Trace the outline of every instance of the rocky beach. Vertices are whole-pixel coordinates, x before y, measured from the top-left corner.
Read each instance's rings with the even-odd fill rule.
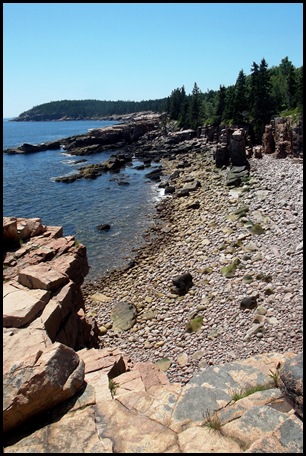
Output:
[[[114,167],[119,170],[133,156],[138,156],[149,170],[147,177],[164,189],[164,197],[157,203],[151,226],[144,234],[144,244],[124,266],[91,282],[84,281],[89,269],[86,247],[73,236],[63,236],[63,227],[43,225],[41,218],[3,217],[3,236],[5,247],[3,263],[4,402],[3,407],[4,452],[82,453],[145,453],[262,452],[303,453],[303,232],[303,157],[300,127],[294,130],[289,120],[279,119],[273,127],[266,128],[262,146],[251,146],[246,132],[242,129],[197,132],[160,130],[158,124],[124,127],[128,141],[121,143],[121,151],[97,167],[85,167],[73,179],[94,178]],[[103,145],[103,131],[72,142],[80,155],[91,153],[87,147]],[[116,127],[115,142],[122,140]],[[22,149],[12,153],[31,153]]]
[[[96,319],[102,334],[100,341],[102,347],[117,347],[133,361],[150,361],[162,363],[171,381],[186,383],[197,370],[213,365],[231,361],[270,351],[300,353],[303,348],[302,338],[303,260],[303,165],[301,159],[289,157],[280,160],[270,155],[250,159],[250,179],[238,188],[226,186],[226,170],[216,168],[209,156],[197,153],[190,153],[173,160],[163,160],[164,173],[170,175],[179,169],[170,183],[178,189],[190,186],[188,196],[169,196],[160,203],[155,229],[148,233],[148,246],[139,252],[133,267],[115,273],[83,288],[87,315]],[[113,331],[111,312],[114,305],[122,302],[132,305],[134,311],[128,331]],[[187,272],[191,274],[193,285],[183,296],[173,293],[172,278]],[[199,328],[190,331],[190,322],[196,318],[200,322]],[[222,267],[234,265],[227,274]],[[185,161],[186,167],[179,167]]]

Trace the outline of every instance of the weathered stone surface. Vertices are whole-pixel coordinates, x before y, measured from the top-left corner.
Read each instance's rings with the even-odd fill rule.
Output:
[[[262,146],[264,153],[269,154],[270,154],[274,153],[275,149],[275,141],[273,136],[273,132],[272,125],[266,125],[265,128],[262,139]]]
[[[58,257],[52,261],[52,267],[64,275],[68,275],[69,279],[76,283],[79,287],[83,284],[85,276],[89,273],[89,267],[86,254],[83,247],[78,249],[78,252],[64,255],[64,257]]]
[[[303,419],[303,353],[299,353],[296,357],[286,361],[283,365],[280,370],[279,387],[283,393],[286,399],[300,417]]]
[[[60,304],[61,313],[62,319],[65,319],[69,313],[73,311],[77,311],[81,308],[84,308],[84,304],[80,290],[80,289],[72,280],[68,280],[70,281],[62,287],[57,290],[53,293],[53,299]]]
[[[283,422],[272,431],[257,439],[245,452],[249,453],[303,453],[303,426],[302,421],[297,418],[293,415],[289,415]]]
[[[87,374],[95,371],[102,370],[106,372],[111,376],[116,377],[121,374],[127,371],[128,367],[127,361],[123,358],[121,353],[118,348],[114,349],[109,348],[97,349],[94,348],[88,349],[85,348],[77,352],[80,358],[84,361],[85,365],[85,373]]]
[[[258,355],[246,358],[251,353],[263,353],[272,346],[284,353],[288,349],[300,348],[301,295],[300,256],[296,248],[302,239],[300,228],[302,187],[299,166],[292,161],[283,163],[265,155],[259,162],[253,161],[255,178],[245,182],[236,198],[229,201],[222,185],[224,170],[212,173],[203,169],[203,163],[196,165],[190,155],[180,160],[182,175],[177,178],[176,187],[180,188],[187,182],[183,170],[202,182],[204,188],[199,188],[196,194],[202,209],[191,214],[185,211],[183,199],[172,198],[171,219],[162,228],[165,240],[172,238],[170,249],[154,249],[154,263],[143,256],[143,261],[135,262],[133,269],[120,275],[120,284],[108,282],[96,289],[112,299],[104,301],[88,301],[90,309],[108,329],[102,341],[111,346],[119,346],[133,359],[156,360],[167,357],[173,362],[166,375],[185,383],[197,369],[204,372],[211,363],[215,369],[206,376],[181,386],[155,384],[146,391],[140,373],[131,370],[117,376],[110,366],[97,371],[99,365],[88,355],[88,363],[95,369],[85,375],[87,388],[59,406],[62,412],[52,410],[53,423],[49,422],[48,436],[60,434],[59,423],[99,404],[105,413],[116,403],[121,404],[129,417],[146,416],[144,421],[139,420],[137,429],[124,418],[125,433],[114,437],[117,447],[125,448],[125,434],[141,443],[149,419],[172,431],[175,435],[177,447],[166,447],[165,452],[183,452],[196,451],[196,436],[191,443],[192,429],[197,428],[202,436],[205,413],[201,420],[192,421],[190,407],[199,405],[184,391],[194,388],[205,411],[212,412],[204,394],[221,404],[227,394],[231,399],[218,412],[222,427],[237,422],[237,436],[226,437],[226,448],[231,452],[230,440],[239,445],[243,453],[250,443],[240,440],[244,423],[256,428],[256,421],[251,423],[253,407],[265,407],[286,415],[286,419],[271,431],[264,429],[263,435],[251,444],[255,452],[302,452],[302,422],[286,402],[280,398],[281,391],[273,385],[280,365],[293,354]],[[244,243],[249,234],[244,224],[225,221],[220,212],[221,206],[228,215],[228,203],[239,207],[246,202],[250,209],[248,216],[255,222],[255,212],[269,213],[274,221],[256,243],[256,247],[245,254]],[[149,312],[156,314],[148,320],[139,318],[135,327],[128,333],[114,333],[109,322],[109,311],[116,300],[132,302],[143,310],[139,316]],[[239,312],[239,303],[244,296],[258,293],[261,304],[267,309],[265,331],[250,335],[250,342],[243,338],[254,320],[255,309]],[[168,289],[169,272],[174,274],[182,270],[182,264],[187,271],[191,266],[195,279],[195,285],[186,296],[172,296]],[[233,389],[243,392],[245,388],[260,386],[268,380],[273,387],[232,402]],[[220,275],[220,266],[232,262],[236,254],[242,261],[231,281]],[[198,333],[184,334],[186,320],[197,314],[203,317],[203,327]],[[29,241],[21,251],[7,253],[5,274],[8,269],[13,270],[12,263],[26,257]],[[27,451],[31,453],[30,438],[35,452],[48,452],[44,445],[48,440],[46,433],[40,447],[36,446],[35,432],[29,436]],[[67,436],[67,448],[63,449],[65,437],[59,439],[60,446],[53,441],[52,448],[64,452],[75,451],[74,442]],[[105,447],[97,446],[99,453],[105,448],[115,452],[109,438],[96,434]],[[4,330],[6,340],[11,340],[27,328]],[[6,364],[11,367],[15,350],[11,342],[9,354],[5,348]],[[46,335],[39,317],[28,326]],[[175,363],[182,352],[188,354],[188,363],[182,366]],[[273,271],[272,293],[267,294],[268,271]],[[22,439],[17,439],[8,452],[17,452],[19,443],[23,452]],[[117,384],[125,377],[125,382],[110,392],[109,377]],[[264,198],[258,199],[256,192],[266,186],[269,190]],[[80,426],[78,436],[82,450],[89,449],[84,442]],[[180,403],[181,415],[189,417],[180,421],[174,411]],[[251,273],[254,279],[252,283],[245,284],[242,278]],[[84,423],[84,439],[94,443]],[[202,167],[202,176],[195,176],[195,166]],[[240,356],[246,359],[225,365],[217,363],[238,360]],[[91,423],[90,413],[84,413],[84,419]],[[249,410],[248,421],[240,421]],[[195,140],[191,146],[195,152],[197,145]],[[151,131],[152,150],[155,136]],[[285,192],[284,182],[291,184]],[[211,430],[209,435],[221,436]],[[38,261],[34,254],[30,261]],[[214,331],[216,335],[214,339],[209,338]],[[287,197],[280,200],[279,193]],[[186,440],[179,438],[185,433]],[[5,449],[9,448],[6,440]]]
[[[58,271],[51,266],[47,264],[38,264],[40,265],[29,266],[21,270],[18,275],[18,282],[27,287],[31,289],[40,289],[53,291],[64,285],[69,282],[69,278],[67,274],[64,274]]]
[[[78,447],[87,452],[182,452],[186,453],[203,452],[227,452],[231,453],[250,452],[265,452],[265,449],[274,448],[283,452],[302,452],[302,421],[293,416],[290,407],[288,412],[277,410],[281,400],[281,392],[271,385],[270,389],[256,392],[235,402],[230,398],[234,391],[242,391],[251,385],[261,385],[268,380],[270,369],[281,361],[295,357],[292,353],[281,355],[272,353],[218,366],[212,366],[195,375],[186,386],[169,382],[165,374],[152,363],[138,363],[133,366],[131,371],[116,372],[111,365],[111,357],[117,366],[120,352],[109,349],[93,350],[80,350],[81,357],[85,362],[85,383],[75,396],[53,408],[41,429],[32,432],[27,436],[23,435],[12,444],[8,440],[5,446],[5,452],[45,452],[53,450],[60,452],[75,452],[75,439],[69,438],[73,427],[85,420],[78,430]],[[214,417],[216,408],[220,426],[219,430],[211,428],[206,419]],[[111,377],[115,382],[116,387],[111,396],[109,381]],[[95,363],[96,358],[101,361]]]
[[[136,319],[137,313],[137,309],[133,304],[126,302],[117,302],[112,309],[110,317],[113,323],[113,329],[115,332],[119,332],[127,330],[134,326]]]
[[[235,167],[236,166],[246,166],[248,162],[246,157],[245,144],[245,139],[244,130],[242,129],[238,129],[232,133],[231,139],[229,147],[229,154],[231,165]]]
[[[178,440],[181,452],[186,453],[242,453],[240,446],[233,440],[224,435],[219,431],[199,426],[195,426],[190,428],[189,428],[179,434]]]
[[[11,242],[15,242],[19,239],[18,237],[17,222],[17,218],[11,217],[3,217],[3,240],[8,243]]]
[[[40,235],[41,234],[46,230],[46,227],[42,225],[41,220],[40,218],[30,218],[32,219],[17,218],[17,229],[19,234],[19,238],[22,240],[28,239],[28,238]]]
[[[50,292],[45,290],[29,290],[23,287],[18,288],[8,283],[3,285],[3,326],[8,328],[13,327],[18,328],[34,320],[40,311],[44,309],[50,298]]]
[[[8,432],[26,421],[37,414],[50,409],[59,403],[75,394],[81,387],[84,381],[84,363],[80,360],[78,355],[70,348],[59,343],[55,343],[50,347],[42,351],[40,350],[19,362],[13,365],[10,371],[4,373],[4,384],[3,427],[4,432]]]
[[[22,219],[22,226],[26,226],[30,235],[30,239],[25,241],[22,246],[16,245],[5,253],[4,283],[3,290],[4,299],[3,314],[3,354],[5,370],[7,373],[15,363],[20,363],[28,356],[51,347],[53,342],[61,342],[75,350],[84,347],[93,347],[98,345],[98,329],[95,321],[85,316],[83,296],[79,285],[72,281],[65,272],[61,273],[53,268],[52,263],[53,259],[57,258],[69,268],[70,262],[65,262],[65,257],[72,252],[82,259],[77,272],[83,279],[88,271],[86,250],[82,244],[76,246],[74,236],[62,237],[62,227],[44,227],[39,219],[33,219]]]
[[[98,433],[101,438],[107,438],[112,440],[113,444],[113,452],[118,453],[150,453],[179,452],[176,433],[157,422],[143,415],[136,414],[125,407],[118,401],[110,401],[107,408],[101,402],[95,406],[96,418]],[[126,431],[127,422],[129,431]]]
[[[47,425],[28,436],[20,440],[17,445],[10,445],[5,448],[5,453],[10,453],[14,452],[23,453],[66,453],[68,449],[68,453],[105,453],[109,454],[113,453],[113,445],[111,439],[104,439],[99,437],[97,433],[94,412],[91,408],[87,407],[88,408],[76,410],[73,414],[63,415],[60,420],[50,425]]]
[[[280,424],[284,422],[287,417],[287,414],[278,411],[268,406],[254,406],[246,412],[243,415],[239,420],[235,420],[226,424],[221,428],[225,436],[234,438],[240,445],[246,449],[258,439],[266,435],[273,430]]]
[[[45,332],[43,324],[38,318],[24,328],[3,328],[3,361],[6,370],[9,370],[11,365],[12,365],[17,361],[21,360],[32,353],[46,348],[52,345],[52,341]]]

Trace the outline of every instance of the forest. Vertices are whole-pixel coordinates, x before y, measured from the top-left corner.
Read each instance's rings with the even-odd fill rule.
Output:
[[[195,129],[203,125],[232,125],[236,127],[247,125],[251,126],[255,138],[260,142],[264,127],[274,116],[297,116],[303,114],[303,66],[296,68],[286,56],[278,66],[269,67],[264,57],[259,63],[253,62],[250,69],[250,74],[246,75],[243,70],[239,71],[235,84],[227,87],[220,85],[218,90],[208,90],[203,93],[195,81],[191,94],[186,94],[184,86],[174,89],[168,97],[160,99],[136,102],[132,101],[66,100],[49,102],[35,107],[19,115],[15,120],[52,120],[65,118],[74,119],[99,119],[114,115],[120,115],[143,111],[166,112],[169,119],[177,121],[178,127]]]

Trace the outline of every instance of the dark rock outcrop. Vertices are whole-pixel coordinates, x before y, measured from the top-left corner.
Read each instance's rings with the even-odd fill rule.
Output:
[[[295,411],[299,417],[303,418],[303,353],[301,353],[294,358],[287,360],[281,368],[279,374],[280,376],[278,384],[280,389],[283,393],[286,399]]]

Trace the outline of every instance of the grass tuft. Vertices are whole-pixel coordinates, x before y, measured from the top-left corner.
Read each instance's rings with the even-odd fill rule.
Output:
[[[241,399],[251,395],[259,391],[264,391],[270,389],[275,385],[271,386],[271,384],[265,384],[263,385],[259,385],[251,386],[243,390],[241,389],[232,393],[232,400],[236,402],[237,401]]]
[[[117,390],[119,388],[119,384],[118,383],[113,380],[115,379],[109,379],[109,387],[111,394],[111,395],[113,399],[116,394]]]
[[[205,413],[205,418],[202,424],[202,426],[205,426],[214,431],[216,431],[222,433],[222,424],[219,416],[217,412],[212,413],[207,410]]]

